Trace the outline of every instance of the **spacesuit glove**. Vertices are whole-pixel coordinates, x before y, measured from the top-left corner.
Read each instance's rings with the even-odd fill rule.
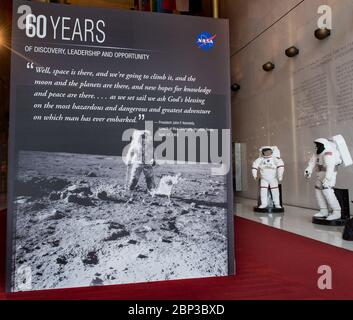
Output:
[[[282,182],[283,180],[283,176],[279,176],[278,179],[279,182]]]
[[[257,174],[253,174],[254,181],[255,180],[257,180]]]
[[[312,175],[312,171],[311,170],[307,168],[304,173],[304,175],[306,179],[310,179]]]
[[[155,159],[152,159],[150,162],[151,167],[152,166],[156,166],[156,162]]]

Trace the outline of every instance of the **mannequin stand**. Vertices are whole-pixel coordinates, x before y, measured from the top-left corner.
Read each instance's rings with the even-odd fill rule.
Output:
[[[327,220],[323,218],[319,218],[313,217],[312,222],[313,224],[320,225],[330,226],[334,227],[341,226],[345,226],[346,222],[347,224],[348,219],[340,219],[331,221],[327,221]]]
[[[254,211],[260,213],[277,214],[286,212],[284,208],[278,209],[279,208],[270,207],[262,209],[261,209],[258,207],[254,207]]]

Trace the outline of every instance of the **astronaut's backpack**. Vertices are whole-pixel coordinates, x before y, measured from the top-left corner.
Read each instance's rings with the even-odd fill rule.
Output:
[[[351,219],[346,223],[343,234],[343,239],[347,241],[353,241],[353,219]]]
[[[351,166],[353,163],[352,157],[348,148],[345,140],[343,136],[341,135],[337,135],[332,138],[332,140],[334,143],[338,151],[339,151],[340,157],[344,166],[347,167]]]

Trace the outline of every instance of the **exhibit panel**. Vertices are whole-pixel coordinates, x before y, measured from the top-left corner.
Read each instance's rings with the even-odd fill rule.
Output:
[[[231,275],[235,273],[232,174],[231,169],[230,80],[228,24],[226,20],[57,5],[14,1],[11,84],[8,218],[7,291],[20,291],[106,285]]]

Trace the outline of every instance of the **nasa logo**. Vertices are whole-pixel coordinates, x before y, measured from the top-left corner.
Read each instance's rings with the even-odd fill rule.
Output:
[[[211,35],[211,34],[207,32],[203,32],[197,36],[197,40],[196,42],[199,48],[200,48],[205,51],[207,51],[212,48],[215,44],[215,41],[216,35]]]

